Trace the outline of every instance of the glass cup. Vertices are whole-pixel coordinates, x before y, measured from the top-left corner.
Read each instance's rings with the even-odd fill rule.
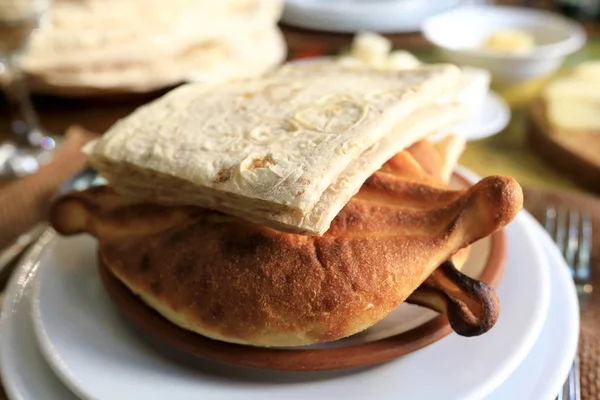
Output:
[[[6,97],[11,115],[11,134],[10,139],[0,145],[0,178],[11,178],[23,176],[35,172],[40,165],[50,160],[57,145],[56,139],[45,133],[40,127],[37,115],[32,104],[25,74],[20,65],[20,60],[32,34],[38,28],[50,6],[50,0],[0,0],[0,83]]]

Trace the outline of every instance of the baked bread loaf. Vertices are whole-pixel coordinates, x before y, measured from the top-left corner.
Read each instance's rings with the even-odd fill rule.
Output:
[[[87,232],[98,238],[98,258],[122,282],[151,307],[178,326],[217,340],[256,346],[297,346],[336,340],[359,332],[377,323],[411,295],[423,282],[438,291],[434,298],[451,302],[448,314],[456,331],[465,335],[481,334],[492,327],[498,315],[498,304],[491,288],[460,275],[447,261],[461,249],[501,228],[513,219],[522,206],[522,191],[514,179],[500,176],[488,177],[468,189],[451,190],[441,180],[428,174],[408,150],[396,155],[368,179],[334,219],[328,231],[322,237],[285,233],[232,216],[193,206],[168,206],[146,203],[118,194],[109,185],[63,196],[52,208],[51,223],[59,233],[67,235]],[[428,304],[421,296],[413,299],[417,303]]]

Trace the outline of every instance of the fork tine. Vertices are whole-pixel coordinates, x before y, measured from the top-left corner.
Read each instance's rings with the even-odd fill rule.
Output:
[[[570,370],[562,389],[559,393],[558,399],[569,400],[580,400],[580,397],[577,397],[577,393],[579,392],[577,387],[580,386],[576,382],[576,368],[574,364]]]
[[[578,352],[575,357],[573,368],[572,367],[573,373],[572,388],[573,398],[577,400],[581,400],[581,381],[580,366],[580,362]]]
[[[575,259],[579,245],[579,236],[580,232],[579,213],[578,211],[573,209],[569,211],[568,216],[568,226],[567,231],[566,246],[564,254],[565,259],[570,268],[573,269],[574,275],[576,275]]]
[[[544,225],[546,230],[553,239],[556,229],[556,208],[553,206],[549,206],[546,210],[545,214]]]
[[[560,207],[557,209],[556,224],[556,232],[554,238],[556,244],[560,251],[563,256],[565,255],[566,246],[567,228],[566,213],[564,208]],[[572,265],[569,265],[569,268],[572,268]]]
[[[575,276],[577,280],[588,282],[591,277],[591,264],[592,236],[592,224],[590,216],[587,212],[583,212],[581,216],[580,231],[580,244],[577,256],[577,262],[575,266]]]

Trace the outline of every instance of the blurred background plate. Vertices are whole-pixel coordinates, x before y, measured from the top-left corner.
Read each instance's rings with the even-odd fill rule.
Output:
[[[471,1],[459,0],[287,0],[281,22],[294,26],[309,29],[328,31],[352,33],[366,30],[384,33],[414,32],[419,30],[421,25],[424,20],[438,13],[449,10],[458,6],[472,3]]]
[[[510,108],[504,99],[494,91],[489,91],[483,101],[483,102],[473,115],[465,121],[453,127],[452,131],[464,135],[467,141],[479,140],[485,138],[498,134],[508,126],[511,116]],[[447,134],[447,129],[440,133],[440,138]],[[436,139],[436,134],[431,138]]]

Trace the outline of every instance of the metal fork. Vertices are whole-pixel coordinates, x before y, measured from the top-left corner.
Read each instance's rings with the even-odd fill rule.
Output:
[[[564,257],[574,281],[579,299],[580,307],[588,301],[593,289],[591,277],[592,224],[589,214],[574,209],[568,210],[550,206],[546,210],[544,221],[545,228],[557,245]],[[579,359],[577,353],[567,379],[557,397],[558,400],[581,400],[579,365]]]

